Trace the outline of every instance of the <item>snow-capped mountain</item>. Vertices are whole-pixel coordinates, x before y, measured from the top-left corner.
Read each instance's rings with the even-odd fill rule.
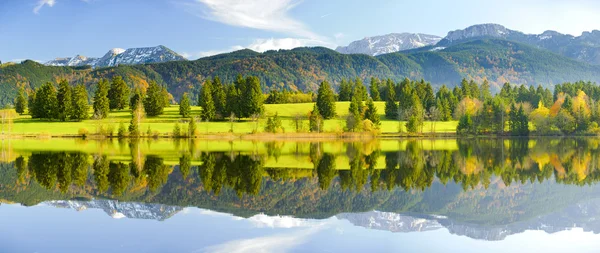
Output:
[[[502,225],[483,225],[456,221],[450,218],[442,216],[428,215],[397,214],[397,213],[374,211],[362,213],[344,213],[336,215],[337,218],[347,220],[354,225],[372,229],[403,233],[408,232],[421,232],[435,230],[445,228],[452,234],[460,235],[479,240],[494,241],[500,241],[511,235],[521,233],[527,230],[543,231],[547,233],[554,233],[575,228],[581,228],[587,232],[600,233],[600,199],[594,199],[570,206],[559,211],[530,219]]]
[[[481,24],[468,27],[464,29],[452,31],[444,38],[435,45],[436,48],[442,48],[472,40],[479,39],[492,38],[503,39],[531,45],[535,47],[545,49],[564,56],[592,64],[600,64],[600,31],[596,30],[589,32],[583,32],[581,36],[575,36],[554,31],[546,31],[540,34],[526,34],[522,32],[510,29],[498,24]]]
[[[69,58],[58,58],[54,60],[46,62],[45,65],[54,66],[84,66],[88,65],[95,68],[102,67],[110,67],[123,64],[127,65],[131,65],[149,63],[157,63],[161,62],[186,60],[184,57],[164,46],[161,45],[156,47],[136,48],[125,49],[115,48],[108,51],[103,57],[99,58],[87,57],[79,55]]]
[[[346,54],[365,54],[374,56],[422,47],[436,44],[442,38],[437,36],[417,33],[393,33],[391,34],[383,35],[381,36],[367,37],[361,40],[355,41],[344,47],[338,47],[335,51]]]
[[[91,208],[96,209],[101,209],[115,219],[126,218],[139,219],[166,220],[183,209],[182,207],[157,204],[153,204],[129,202],[121,202],[114,200],[98,200],[85,201],[73,200],[65,200],[47,201],[42,203],[47,205],[62,208],[68,208],[81,211]]]

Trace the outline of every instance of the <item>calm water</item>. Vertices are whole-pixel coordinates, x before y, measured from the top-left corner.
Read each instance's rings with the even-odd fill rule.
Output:
[[[600,246],[600,139],[548,139],[498,139],[382,141],[355,143],[262,142],[152,141],[13,140],[1,142],[0,166],[0,252],[456,252],[597,252]]]

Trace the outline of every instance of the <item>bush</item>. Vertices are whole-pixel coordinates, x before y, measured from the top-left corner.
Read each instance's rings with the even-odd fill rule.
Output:
[[[78,135],[79,135],[85,138],[86,137],[89,135],[89,131],[85,128],[80,128],[78,131]]]
[[[173,137],[176,138],[180,138],[181,136],[181,128],[179,124],[180,123],[175,123],[173,131]]]
[[[127,129],[123,123],[122,121],[119,125],[118,131],[118,135],[117,133],[118,138],[123,138],[127,136],[128,135],[127,130]]]

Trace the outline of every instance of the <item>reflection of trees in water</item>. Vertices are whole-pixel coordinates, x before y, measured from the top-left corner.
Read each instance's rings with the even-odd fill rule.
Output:
[[[264,156],[255,154],[251,155],[233,151],[202,153],[198,158],[187,152],[182,152],[179,159],[179,173],[173,176],[174,184],[200,184],[195,191],[203,190],[218,196],[224,188],[231,189],[239,196],[259,194],[265,182],[292,181],[304,177],[316,177],[320,190],[339,186],[342,190],[354,192],[401,189],[422,191],[431,186],[436,180],[444,184],[454,182],[461,185],[464,190],[472,189],[481,186],[487,188],[498,178],[502,184],[543,182],[552,178],[559,183],[582,185],[595,183],[600,180],[600,151],[598,141],[582,139],[540,139],[536,140],[518,139],[507,140],[499,139],[484,139],[480,140],[457,140],[457,150],[425,149],[421,140],[408,141],[397,151],[381,151],[376,146],[359,143],[344,143],[345,154],[336,154],[325,151],[322,143],[309,143],[309,153],[305,153],[313,164],[313,170],[263,168],[266,156],[281,156],[282,143],[265,144],[268,151]],[[30,179],[47,189],[65,192],[74,187],[92,189],[96,195],[121,196],[131,192],[149,191],[156,192],[169,183],[172,167],[165,165],[162,157],[154,155],[142,155],[134,142],[131,144],[132,158],[130,162],[110,161],[107,156],[72,152],[37,152],[28,157],[18,157],[14,163],[18,184],[27,185]],[[339,165],[339,156],[346,156],[349,164]],[[201,164],[197,169],[191,165],[195,161]],[[300,153],[297,146],[295,155]],[[262,180],[267,176],[271,180]]]

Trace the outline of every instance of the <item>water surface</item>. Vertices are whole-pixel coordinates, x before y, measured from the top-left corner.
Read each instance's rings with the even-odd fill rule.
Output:
[[[541,139],[496,139],[384,140],[358,143],[338,142],[243,142],[142,140],[138,141],[88,141],[69,139],[3,141],[0,159],[0,252],[449,252],[526,252],[542,250],[546,252],[594,252],[600,245],[600,158],[599,139],[545,138]]]

